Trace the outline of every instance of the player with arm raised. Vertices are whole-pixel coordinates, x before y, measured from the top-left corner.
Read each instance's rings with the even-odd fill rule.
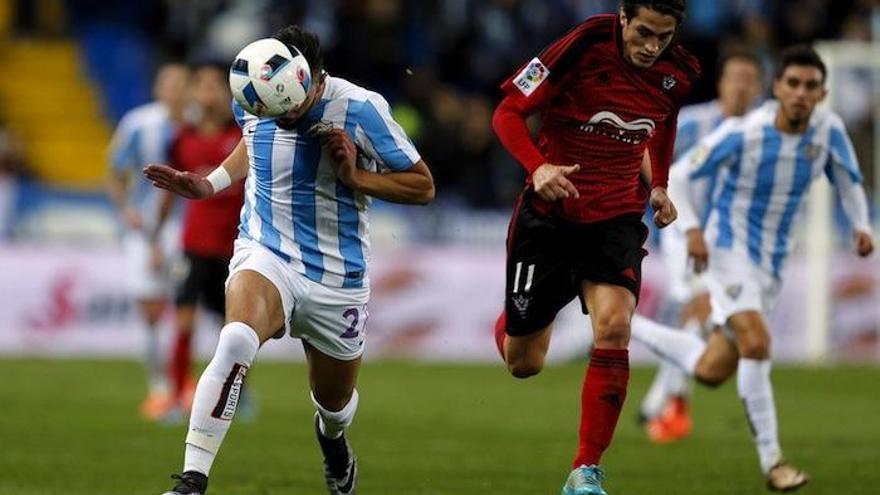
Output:
[[[699,74],[698,61],[672,41],[686,9],[684,0],[624,0],[618,15],[592,16],[542,52],[502,86],[506,96],[494,113],[493,124],[500,141],[529,172],[527,187],[517,203],[508,234],[506,306],[496,325],[496,341],[512,375],[523,379],[541,372],[557,312],[577,296],[594,323],[594,347],[582,390],[579,447],[563,491],[565,495],[606,494],[601,485],[604,475],[598,464],[612,437],[626,394],[629,374],[628,345],[631,319],[637,303],[647,227],[641,222],[649,192],[640,181],[640,169],[650,149],[652,176],[650,195],[657,225],[663,227],[675,220],[676,210],[665,192],[679,109]],[[526,117],[539,113],[543,121],[534,143],[526,125]]]
[[[807,483],[808,476],[784,460],[779,442],[776,410],[770,375],[770,332],[766,318],[779,291],[785,261],[793,246],[791,233],[812,182],[824,173],[829,177],[842,198],[845,210],[854,227],[856,253],[865,257],[873,251],[866,198],[855,153],[840,116],[816,107],[825,96],[826,66],[810,46],[797,46],[784,50],[773,86],[775,99],[741,119],[729,119],[673,168],[670,190],[681,210],[681,227],[687,234],[687,251],[698,271],[706,270],[705,279],[710,295],[715,331],[706,342],[690,334],[655,328],[634,328],[632,336],[703,383],[717,386],[737,373],[737,388],[755,439],[761,469],[771,490],[790,491]],[[707,222],[703,228],[693,206],[694,182],[712,174],[718,177]]]
[[[723,53],[720,65],[721,69],[717,85],[718,99],[682,108],[679,117],[674,156],[677,160],[726,119],[732,117],[741,117],[756,106],[762,94],[762,66],[757,54],[743,49],[732,49]],[[688,269],[685,234],[677,221],[668,228],[659,231],[661,251],[666,269],[668,294],[665,311],[666,324],[702,334],[702,330],[709,324],[709,296],[701,277]],[[688,403],[691,386],[689,378],[676,366],[661,360],[654,380],[640,407],[640,420],[644,422],[646,434],[653,442],[666,443],[686,437],[692,431]],[[715,175],[697,182],[692,186],[701,189],[693,194],[697,201],[700,219],[704,218],[708,207],[710,190]],[[656,324],[637,314],[633,320],[632,326]]]
[[[233,417],[243,380],[261,344],[276,334],[301,338],[307,355],[312,399],[316,411],[314,428],[324,457],[326,483],[331,494],[344,495],[355,493],[359,467],[344,432],[352,422],[359,403],[355,387],[364,347],[369,285],[367,266],[369,251],[367,212],[371,196],[404,204],[426,204],[434,198],[434,184],[429,169],[399,125],[392,119],[389,106],[381,95],[325,73],[318,36],[297,27],[289,27],[274,35],[293,53],[303,53],[311,72],[305,101],[280,118],[259,118],[245,113],[236,102],[233,110],[242,130],[242,141],[222,164],[206,177],[161,166],[149,166],[145,172],[156,185],[193,199],[207,198],[223,189],[235,180],[246,177],[245,199],[226,292],[226,320],[214,356],[197,385],[186,443],[184,471],[169,495],[205,494],[209,471]]]
[[[123,247],[126,264],[125,277],[129,294],[136,301],[147,330],[144,360],[147,375],[148,395],[141,405],[141,415],[148,420],[159,420],[173,403],[165,373],[157,326],[163,314],[171,288],[166,264],[152,253],[150,239],[153,234],[163,243],[165,251],[171,249],[178,234],[175,220],[162,229],[158,229],[157,211],[161,195],[142,177],[140,170],[149,163],[168,161],[168,154],[177,128],[182,121],[186,100],[187,67],[179,63],[165,63],[158,69],[153,89],[156,101],[130,110],[121,120],[114,134],[110,147],[111,170],[107,191],[123,222]]]

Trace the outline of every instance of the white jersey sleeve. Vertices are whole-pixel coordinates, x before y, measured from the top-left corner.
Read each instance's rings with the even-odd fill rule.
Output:
[[[837,116],[833,114],[829,140],[829,158],[825,169],[825,173],[840,195],[844,211],[856,230],[870,231],[867,200],[865,192],[862,186],[863,180],[854,148],[842,120]]]
[[[392,117],[390,107],[386,100],[376,93],[372,93],[369,97],[361,101],[352,100],[349,104],[346,126],[349,134],[354,136],[355,144],[382,167],[394,171],[405,171],[421,160],[419,153],[402,128]]]
[[[142,133],[138,131],[134,117],[132,113],[128,113],[122,118],[115,131],[109,147],[109,157],[112,170],[116,172],[124,172],[144,165],[141,161],[139,150],[141,145]]]

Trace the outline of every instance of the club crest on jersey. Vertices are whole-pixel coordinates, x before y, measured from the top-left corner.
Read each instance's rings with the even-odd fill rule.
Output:
[[[803,147],[803,151],[807,158],[814,160],[819,157],[822,151],[822,146],[817,144],[808,144]]]
[[[652,136],[656,127],[653,120],[646,118],[642,118],[631,121],[626,121],[616,114],[608,111],[603,111],[594,115],[587,123],[580,126],[580,130],[589,133],[601,135],[629,144],[640,144]]]
[[[549,70],[538,58],[534,58],[529,63],[517,76],[513,81],[515,86],[522,92],[524,96],[530,96],[543,82],[549,75]]]
[[[672,75],[665,75],[662,82],[662,86],[665,91],[669,91],[674,88],[677,84],[677,79]]]

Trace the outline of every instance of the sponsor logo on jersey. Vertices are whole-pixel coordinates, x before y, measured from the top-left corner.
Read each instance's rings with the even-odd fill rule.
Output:
[[[629,144],[640,144],[652,136],[657,125],[651,119],[643,118],[627,122],[613,112],[603,111],[594,115],[587,123],[580,126],[580,129],[585,132],[601,135]]]
[[[549,75],[549,70],[538,58],[534,58],[517,76],[514,80],[514,84],[524,96],[530,96],[543,82]]]

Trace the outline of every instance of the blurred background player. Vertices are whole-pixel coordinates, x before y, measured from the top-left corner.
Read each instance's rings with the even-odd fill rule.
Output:
[[[176,335],[168,367],[174,403],[177,407],[169,420],[175,420],[179,410],[188,411],[191,407],[194,384],[192,378],[192,342],[198,305],[223,319],[225,312],[225,283],[235,240],[238,234],[238,221],[243,202],[244,180],[239,180],[223,191],[203,201],[186,201],[181,242],[183,257],[174,273],[178,283],[175,298],[175,321]],[[169,161],[178,170],[205,175],[219,165],[238,145],[242,134],[235,122],[230,105],[231,95],[227,80],[227,67],[217,62],[201,61],[192,68],[191,86],[193,122],[182,126],[173,142]],[[168,192],[163,192],[164,203],[160,217],[160,224],[172,207],[175,196]],[[159,251],[161,246],[155,245],[154,250]]]
[[[760,59],[754,52],[738,47],[727,50],[719,63],[720,73],[717,84],[718,98],[709,102],[683,107],[679,115],[674,157],[676,161],[729,117],[741,117],[758,104],[763,94],[763,72]],[[668,292],[666,308],[661,315],[662,323],[698,332],[708,328],[710,310],[709,295],[702,280],[688,267],[685,235],[677,222],[659,231],[661,251],[667,272]],[[651,440],[660,443],[671,442],[685,437],[690,433],[692,423],[687,402],[690,395],[690,379],[675,365],[661,360],[653,382],[640,406],[640,420],[644,422],[646,433]],[[692,186],[702,188],[694,197],[699,219],[705,219],[708,208],[710,178],[705,178]],[[644,317],[635,317],[633,325],[642,324]]]
[[[205,494],[209,472],[234,415],[242,383],[261,345],[273,336],[287,333],[302,340],[307,357],[312,400],[316,410],[314,428],[324,459],[326,484],[331,495],[348,495],[356,492],[359,466],[344,433],[353,420],[360,399],[355,388],[365,342],[366,306],[369,299],[367,213],[371,196],[402,204],[426,204],[434,198],[434,187],[430,171],[398,123],[391,117],[389,105],[382,96],[325,73],[319,39],[315,34],[292,25],[274,35],[294,53],[304,54],[312,74],[304,103],[280,118],[260,118],[247,114],[234,102],[235,119],[242,128],[243,142],[207,177],[162,166],[149,166],[145,172],[155,185],[194,199],[204,199],[223,191],[232,181],[247,177],[245,203],[227,285],[227,317],[213,358],[198,383],[187,437],[183,472],[169,495]]]
[[[808,476],[785,461],[779,444],[776,410],[770,376],[770,333],[766,319],[779,292],[784,263],[794,244],[789,235],[813,180],[825,173],[835,186],[854,229],[855,250],[862,258],[873,251],[867,202],[855,153],[841,117],[827,110],[815,108],[825,97],[826,66],[811,46],[801,45],[783,50],[773,86],[774,99],[743,118],[729,120],[703,140],[672,172],[671,192],[681,210],[680,227],[687,234],[687,249],[697,271],[707,270],[705,278],[712,305],[712,322],[716,327],[708,343],[693,335],[654,327],[634,327],[633,336],[701,382],[717,386],[737,372],[737,388],[756,442],[761,469],[771,490],[786,491],[796,489],[808,482]],[[702,177],[719,176],[712,194],[711,209],[704,228],[693,206],[696,190],[690,186]]]
[[[154,420],[161,416],[171,403],[157,327],[165,309],[170,290],[167,263],[155,256],[152,247],[151,237],[155,237],[165,253],[165,260],[170,259],[178,230],[177,218],[160,229],[158,215],[161,193],[153,188],[140,171],[149,163],[168,161],[171,142],[183,118],[186,103],[188,70],[184,64],[169,63],[159,67],[154,84],[155,101],[133,109],[126,114],[119,123],[110,146],[110,160],[112,168],[108,184],[108,193],[122,220],[123,240],[127,271],[125,278],[132,298],[136,301],[146,328],[144,361],[147,375],[148,395],[141,405],[141,412],[144,418]]]
[[[700,73],[698,62],[685,50],[671,43],[685,12],[684,0],[624,0],[617,15],[592,16],[542,52],[502,86],[506,96],[494,112],[494,128],[501,142],[529,173],[526,188],[515,207],[508,235],[506,303],[495,329],[499,349],[514,377],[526,378],[542,371],[556,314],[577,296],[581,299],[584,312],[591,315],[594,333],[594,346],[582,390],[578,450],[563,490],[564,495],[605,494],[599,460],[611,441],[627,391],[629,375],[629,327],[638,299],[647,227],[640,221],[649,195],[639,176],[644,162],[651,160],[650,200],[658,227],[664,227],[675,219],[676,211],[665,190],[672,157],[678,111]],[[535,145],[525,121],[534,113],[543,119]]]

